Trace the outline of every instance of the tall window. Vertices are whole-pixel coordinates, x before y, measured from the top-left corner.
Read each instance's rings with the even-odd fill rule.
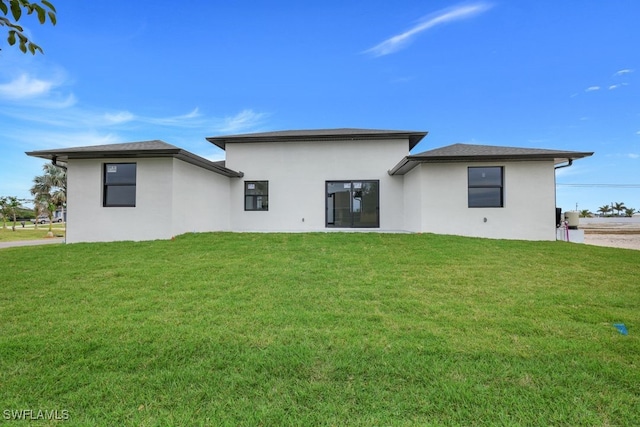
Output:
[[[375,180],[369,181],[326,181],[326,227],[336,227],[355,228],[360,227],[375,228],[379,228],[379,181]]]
[[[136,207],[136,163],[106,163],[104,167],[103,207]]]
[[[268,181],[245,181],[245,211],[268,211],[269,201]]]
[[[468,207],[504,207],[503,181],[503,167],[468,167]]]

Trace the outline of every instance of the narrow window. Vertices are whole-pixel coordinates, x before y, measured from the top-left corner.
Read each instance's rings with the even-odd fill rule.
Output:
[[[103,196],[103,207],[136,207],[136,163],[106,163],[104,166],[103,183],[104,181]]]
[[[268,181],[245,181],[245,211],[268,211],[269,201]]]
[[[503,186],[503,167],[468,167],[468,207],[504,207]]]

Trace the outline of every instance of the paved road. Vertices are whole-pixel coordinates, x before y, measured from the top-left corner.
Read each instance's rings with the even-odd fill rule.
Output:
[[[29,246],[49,244],[59,244],[64,243],[64,238],[55,237],[57,238],[52,238],[37,240],[18,241],[4,242],[0,242],[0,249],[11,247]]]

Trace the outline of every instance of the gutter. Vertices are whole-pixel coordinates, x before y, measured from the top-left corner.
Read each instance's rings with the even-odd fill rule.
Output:
[[[556,170],[563,168],[572,166],[573,162],[573,159],[570,158],[566,160],[569,162],[567,164],[554,167],[555,171]]]
[[[395,166],[391,169],[387,171],[388,175],[392,176],[396,174],[400,169],[406,166],[409,162],[408,156],[406,156]]]
[[[57,156],[53,155],[51,161],[52,165],[59,167],[67,171],[67,167],[57,163]]]

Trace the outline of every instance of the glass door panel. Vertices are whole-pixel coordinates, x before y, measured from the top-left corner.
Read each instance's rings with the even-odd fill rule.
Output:
[[[326,183],[326,227],[342,227],[346,228],[357,227],[379,227],[379,181],[334,181]]]

